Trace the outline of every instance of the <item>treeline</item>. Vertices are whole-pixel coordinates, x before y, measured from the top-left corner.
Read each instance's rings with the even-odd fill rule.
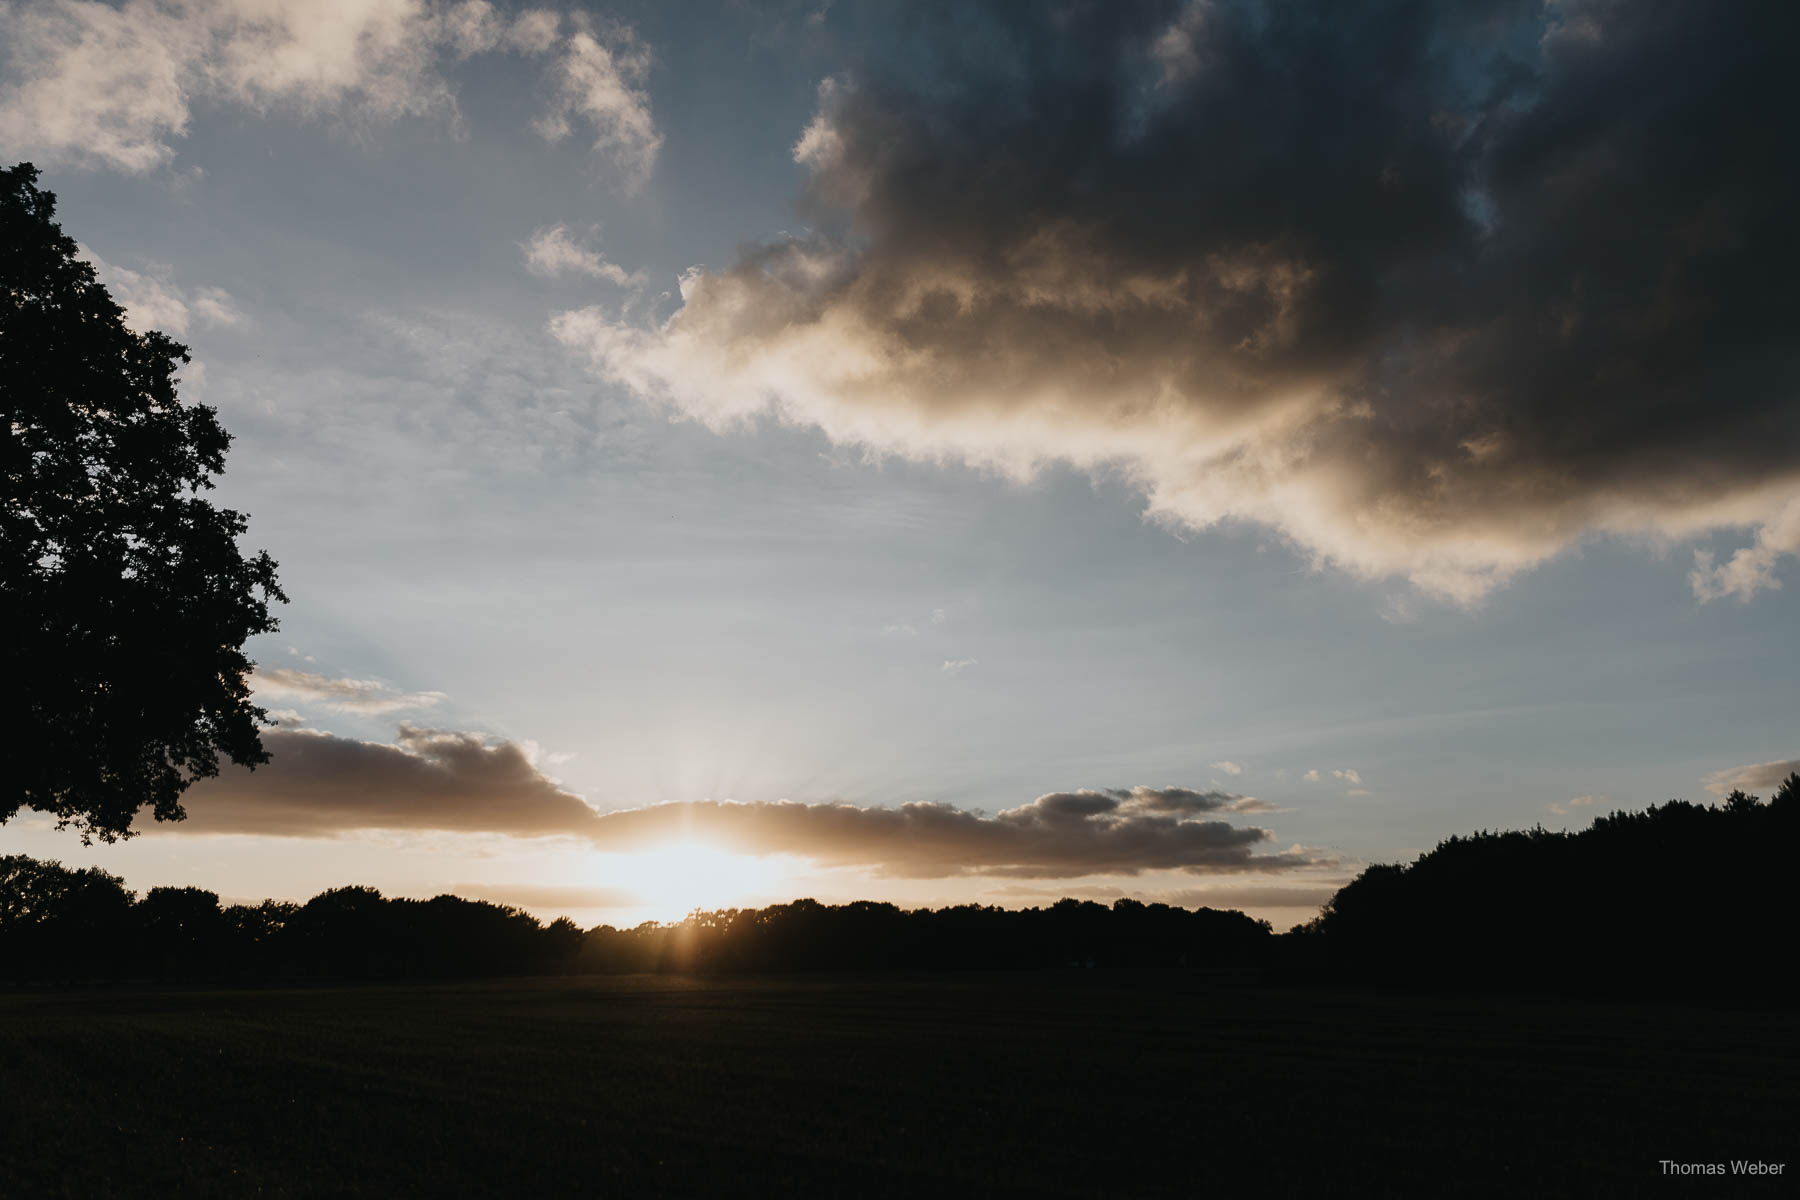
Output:
[[[1039,967],[1076,965],[1239,966],[1266,962],[1271,926],[1234,911],[1186,910],[1122,899],[1110,907],[1073,900],[1023,912],[975,905],[909,912],[887,903],[821,904],[811,899],[759,909],[697,911],[681,922],[583,931],[565,917],[546,925],[519,909],[446,895],[427,900],[385,898],[372,887],[330,889],[306,902],[221,906],[217,894],[197,888],[153,887],[139,900],[108,872],[11,855],[0,859],[0,978],[19,982],[149,979],[197,981],[372,978],[444,978],[570,972],[850,970]]]
[[[649,923],[627,930],[604,925],[588,932],[575,962],[578,970],[598,972],[676,971],[913,970],[1087,966],[1255,966],[1267,963],[1273,934],[1270,925],[1236,910],[1184,909],[1121,898],[1109,906],[1066,898],[1046,908],[1009,909],[976,905],[910,910],[872,901],[830,906],[808,899],[766,908],[697,912],[676,924]]]
[[[520,910],[446,895],[427,900],[387,898],[368,886],[331,889],[302,904],[273,901],[221,907],[217,894],[198,888],[156,887],[137,899],[120,878],[96,868],[76,869],[23,856],[0,857],[0,978],[20,982],[134,980],[224,981],[319,978],[443,978],[544,973],[563,969],[580,947],[584,934],[566,917],[547,926]]]
[[[1409,865],[1372,865],[1334,896],[1317,919],[1283,936],[1240,912],[1117,901],[1109,907],[1071,899],[1023,911],[974,905],[908,911],[886,903],[826,905],[810,899],[764,908],[696,912],[680,922],[582,930],[565,917],[546,925],[519,909],[446,895],[427,900],[391,899],[366,886],[333,889],[302,903],[221,906],[216,894],[196,888],[154,888],[138,899],[116,875],[18,856],[0,857],[0,980],[19,982],[150,979],[205,981],[372,978],[438,978],[568,972],[917,970],[1091,966],[1265,968],[1290,981],[1784,1001],[1797,894],[1788,881],[1800,831],[1800,773],[1766,802],[1736,791],[1717,807],[1674,801],[1636,813],[1613,813],[1574,833],[1542,829],[1452,837]]]
[[[1317,919],[1283,937],[1281,962],[1300,976],[1371,983],[1758,1001],[1792,1001],[1788,944],[1800,909],[1792,879],[1796,849],[1800,849],[1800,774],[1791,774],[1768,803],[1737,790],[1716,807],[1681,801],[1598,817],[1587,830],[1488,832],[1450,838],[1409,865],[1373,865],[1336,893]]]

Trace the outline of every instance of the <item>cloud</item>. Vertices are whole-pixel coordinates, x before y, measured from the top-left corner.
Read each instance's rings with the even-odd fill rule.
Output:
[[[246,320],[230,293],[218,287],[201,287],[191,294],[172,283],[168,267],[153,267],[141,272],[108,263],[87,246],[77,246],[78,255],[94,266],[99,281],[106,286],[113,299],[125,310],[125,323],[139,333],[157,330],[179,337],[186,335],[194,322],[215,327],[236,325]]]
[[[1258,802],[1225,792],[1140,788],[1049,793],[1028,804],[986,818],[940,803],[910,803],[897,808],[861,808],[845,804],[681,802],[607,813],[596,819],[593,838],[602,849],[624,851],[678,838],[701,839],[738,853],[798,855],[831,866],[866,866],[890,876],[929,878],[968,875],[993,875],[1023,878],[1064,878],[1100,874],[1134,875],[1148,869],[1179,869],[1195,874],[1279,871],[1315,865],[1320,860],[1297,849],[1267,855],[1253,852],[1273,836],[1266,830],[1205,818],[1218,813],[1249,811]]]
[[[944,660],[940,668],[943,673],[954,675],[959,674],[967,668],[978,664],[979,660],[972,658]]]
[[[1256,811],[1259,801],[1225,792],[1143,787],[1051,793],[988,818],[936,802],[868,809],[847,804],[680,802],[600,813],[541,774],[515,742],[489,743],[478,735],[401,726],[395,745],[302,730],[271,729],[262,734],[272,760],[253,772],[233,766],[191,787],[184,801],[190,818],[174,831],[322,837],[359,829],[438,830],[584,838],[601,852],[627,853],[676,841],[702,841],[739,854],[804,856],[826,866],[861,866],[895,877],[932,878],[966,875],[1051,878],[1175,869],[1197,874],[1281,871],[1316,865],[1322,860],[1300,849],[1258,854],[1272,836],[1265,828],[1232,826],[1217,815]]]
[[[1589,806],[1613,803],[1613,798],[1606,795],[1587,794],[1571,798],[1567,803],[1573,806]]]
[[[178,832],[327,837],[358,829],[404,829],[502,833],[523,836],[568,835],[591,829],[596,814],[580,798],[557,787],[534,768],[518,744],[490,744],[477,734],[400,726],[396,745],[370,742],[304,730],[266,729],[261,736],[272,760],[253,771],[228,765],[217,778],[196,782],[183,798],[189,819],[172,829]]]
[[[607,260],[596,251],[582,245],[570,236],[565,226],[559,224],[537,230],[524,246],[528,268],[535,274],[550,276],[566,273],[582,274],[608,281],[622,287],[641,287],[646,280],[641,272],[628,273],[621,267]]]
[[[655,124],[643,85],[652,62],[649,48],[624,26],[598,27],[583,16],[575,16],[575,31],[564,41],[553,69],[557,90],[550,109],[537,123],[538,132],[552,142],[571,135],[576,121],[584,122],[594,139],[593,149],[611,160],[630,184],[642,183],[654,167],[663,139]]]
[[[1230,761],[1220,761],[1209,764],[1213,768],[1221,771],[1230,776],[1236,777],[1243,773],[1244,767],[1240,764]]]
[[[1718,795],[1724,795],[1734,790],[1756,793],[1772,791],[1780,786],[1789,775],[1800,771],[1800,758],[1796,758],[1727,768],[1707,776],[1703,782],[1707,790]]]
[[[1351,767],[1344,769],[1334,769],[1330,772],[1335,779],[1354,785],[1360,786],[1362,782],[1359,772]]]
[[[1753,545],[1737,549],[1726,563],[1715,565],[1712,553],[1703,550],[1695,552],[1695,565],[1689,577],[1694,593],[1703,602],[1732,595],[1746,602],[1760,589],[1780,589],[1781,583],[1775,573],[1781,558],[1800,553],[1800,498],[1796,498],[1758,530]]]
[[[1302,777],[1303,781],[1316,783],[1321,781],[1321,777],[1318,769],[1309,769]]]
[[[596,374],[721,428],[768,411],[872,452],[977,464],[1023,477],[1051,462],[1122,473],[1141,488],[1153,517],[1192,530],[1233,522],[1265,526],[1317,562],[1464,602],[1594,534],[1683,539],[1714,529],[1757,529],[1754,545],[1721,567],[1697,565],[1698,593],[1750,595],[1791,551],[1800,485],[1800,362],[1792,353],[1800,248],[1789,227],[1800,193],[1788,51],[1800,29],[1794,6],[1452,3],[1403,6],[1203,0],[1191,5],[1007,6],[912,16],[900,50],[827,83],[793,154],[810,175],[802,200],[815,232],[754,247],[726,268],[688,272],[675,314],[647,327],[590,307],[556,317],[554,335],[586,354]]]
[[[609,51],[584,16],[571,17],[568,36],[557,13],[532,9],[509,20],[485,0],[132,0],[117,6],[84,0],[0,2],[0,39],[8,83],[0,88],[0,147],[6,155],[145,172],[172,160],[197,100],[229,103],[258,112],[278,110],[360,124],[438,113],[455,118],[456,102],[442,65],[496,50],[552,58],[558,95],[547,120],[566,132],[572,115],[593,126],[595,149],[613,158],[634,182],[648,173],[660,140],[644,93],[632,85],[648,64],[648,50],[622,27],[606,35]]]
[[[1377,610],[1379,616],[1386,623],[1396,625],[1409,625],[1418,623],[1422,618],[1420,604],[1415,596],[1402,592],[1385,595]]]
[[[538,9],[519,13],[507,33],[507,40],[512,47],[525,54],[546,54],[554,47],[560,34],[561,18],[557,11]]]
[[[444,699],[442,692],[401,693],[378,681],[332,678],[290,668],[258,668],[250,678],[252,689],[258,694],[315,702],[333,710],[368,715],[373,715],[432,706]]]
[[[222,288],[208,286],[197,289],[190,303],[190,308],[207,324],[224,326],[239,324],[247,318],[236,306],[236,301],[229,292]]]

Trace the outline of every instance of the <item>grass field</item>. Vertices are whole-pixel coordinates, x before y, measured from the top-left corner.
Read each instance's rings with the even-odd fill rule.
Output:
[[[1793,1014],[1308,991],[1213,983],[1191,973],[1094,973],[696,981],[662,976],[324,989],[0,994],[0,1194],[8,1196],[202,1195],[953,1195],[1706,1194],[1708,1180],[1663,1178],[1657,1161],[1789,1160],[1794,1147],[1800,1027]],[[1736,1192],[1791,1194],[1796,1164],[1781,1178],[1725,1181]]]

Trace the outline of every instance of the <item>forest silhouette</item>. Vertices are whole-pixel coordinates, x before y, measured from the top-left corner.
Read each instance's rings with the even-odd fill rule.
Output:
[[[975,905],[909,910],[876,901],[827,906],[809,898],[763,908],[696,911],[681,921],[583,930],[565,916],[546,925],[520,909],[447,895],[426,900],[385,897],[369,886],[331,889],[306,901],[221,906],[217,894],[197,888],[155,887],[138,898],[116,875],[18,856],[0,857],[0,977],[18,985],[157,980],[199,982],[390,979],[627,972],[758,972],[1153,967],[1259,972],[1282,981],[1767,1002],[1789,1000],[1776,947],[1791,924],[1792,890],[1783,881],[1800,819],[1800,774],[1793,774],[1767,803],[1738,791],[1714,807],[1681,801],[1603,816],[1581,831],[1526,830],[1451,837],[1410,865],[1373,864],[1335,895],[1317,918],[1283,935],[1241,912],[1118,900],[1110,906],[1072,899],[1025,910]]]

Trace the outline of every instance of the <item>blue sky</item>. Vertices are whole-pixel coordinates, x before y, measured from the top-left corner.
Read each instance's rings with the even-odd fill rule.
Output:
[[[971,214],[1008,193],[956,159],[999,110],[1036,103],[1035,76],[1087,79],[1069,35],[862,6],[631,6],[559,10],[534,50],[514,8],[343,0],[319,29],[290,5],[55,2],[0,10],[13,49],[0,78],[0,151],[39,163],[63,221],[138,321],[170,330],[193,349],[183,394],[216,407],[236,440],[217,499],[251,515],[250,542],[281,562],[284,629],[255,643],[263,702],[305,735],[428,755],[400,727],[462,733],[601,813],[649,808],[682,814],[673,852],[509,825],[505,788],[487,795],[495,820],[437,828],[424,807],[305,831],[206,822],[209,801],[251,812],[259,783],[236,775],[190,792],[191,822],[100,847],[22,817],[0,831],[7,847],[121,871],[133,887],[194,882],[232,896],[296,896],[355,881],[410,895],[451,889],[615,923],[706,904],[793,898],[1034,903],[1056,895],[1129,895],[1241,906],[1286,925],[1366,862],[1406,857],[1469,829],[1584,823],[1599,811],[1715,792],[1732,770],[1800,759],[1793,714],[1800,655],[1793,554],[1800,476],[1760,459],[1756,442],[1795,436],[1795,376],[1706,363],[1747,397],[1645,400],[1646,412],[1719,405],[1721,438],[1693,443],[1689,474],[1591,484],[1587,462],[1519,452],[1513,476],[1418,517],[1381,478],[1308,471],[1274,413],[1281,403],[1343,406],[1354,387],[1307,355],[1158,378],[1192,409],[1082,408],[1112,339],[1153,360],[1157,333],[1021,332],[1017,311],[983,320],[977,295],[1048,288],[1072,322],[1081,288],[1128,257],[1123,234],[1070,234],[1092,211],[1020,194],[1019,213],[1048,230],[999,266],[951,254],[972,237],[959,214],[888,213],[931,170],[967,189]],[[694,801],[952,807],[987,819],[1047,797],[1138,786],[1216,796],[1179,817],[1261,827],[1278,866],[972,860],[966,873],[918,873],[870,843],[814,856],[712,829]],[[1112,36],[1140,48],[1152,130],[1161,93],[1260,43],[1227,39],[1225,5],[1197,5]],[[928,277],[971,304],[956,333],[921,331],[868,296]],[[1572,3],[1508,26],[1555,93],[1557,47],[1597,13]],[[1242,247],[1227,289],[1304,292],[1331,264],[1256,260]],[[1209,455],[1213,415],[1267,400],[1229,462]],[[1614,401],[1580,392],[1559,409],[1535,392],[1513,406],[1550,428]],[[946,391],[927,395],[895,346],[936,352]],[[1300,317],[1270,317],[1255,338],[1332,341]],[[1232,399],[1207,409],[1181,389],[1231,370]],[[1097,187],[1143,187],[1138,159],[1120,158]],[[1167,280],[1120,266],[1119,287],[1153,295]],[[1370,402],[1437,385],[1395,372]],[[1477,464],[1498,444],[1474,426],[1457,434]],[[1473,367],[1454,386],[1516,394]],[[767,284],[813,268],[847,285]],[[1600,30],[1594,44],[1630,47],[1629,31]],[[1524,443],[1523,417],[1491,424]],[[1530,387],[1565,387],[1548,366]]]

